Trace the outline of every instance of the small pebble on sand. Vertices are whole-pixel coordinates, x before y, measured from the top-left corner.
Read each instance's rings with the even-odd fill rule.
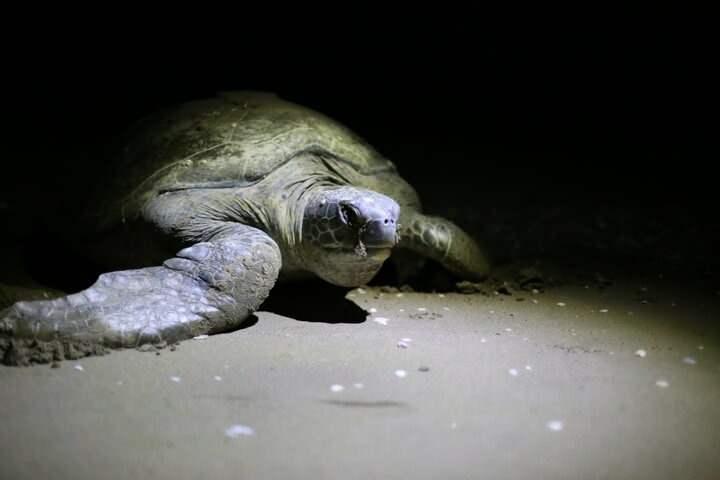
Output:
[[[366,291],[364,289],[360,288],[359,289],[358,287],[357,292],[362,295],[366,294]]]
[[[441,298],[445,298],[445,294],[438,294],[438,297]]]
[[[401,340],[397,342],[397,347],[402,349],[406,349],[410,346],[409,345],[408,343]]]
[[[402,293],[398,293],[395,295],[397,298],[401,298],[404,297],[404,294]]]
[[[600,309],[599,312],[602,313],[608,313],[609,310],[607,309]]]
[[[171,381],[172,381],[176,383],[180,383],[181,382],[181,378],[177,376],[172,376],[170,377]]]
[[[505,328],[506,333],[507,332],[511,332],[513,331],[512,328]]]
[[[222,381],[222,377],[217,375],[213,377],[215,381]]]
[[[243,425],[236,424],[231,426],[225,430],[225,436],[232,438],[237,438],[241,436],[252,436],[255,434],[254,430],[250,427]]]
[[[508,373],[512,376],[518,376],[519,373],[517,369],[513,368],[512,368],[508,370]]]
[[[525,369],[528,371],[532,371],[532,366],[530,365],[525,365]]]
[[[207,335],[199,335],[192,338],[195,340],[203,340],[209,338],[209,336]]]
[[[482,342],[480,343],[486,343],[487,341],[487,339],[483,337],[480,341]]]
[[[443,310],[446,311],[450,311],[450,308],[445,306],[444,308],[443,306]]]
[[[548,422],[547,423],[546,425],[549,430],[556,432],[561,431],[564,429],[564,423],[561,421],[557,420],[553,420]]]
[[[700,345],[696,348],[698,348],[698,350],[704,350],[704,345]]]
[[[566,306],[566,303],[562,302],[557,302],[557,306],[564,307]]]
[[[416,309],[420,312],[423,312],[427,311],[427,308],[423,307],[419,307]]]
[[[399,369],[394,372],[397,377],[400,378],[405,378],[407,375],[407,371],[405,370]]]
[[[660,379],[656,381],[656,386],[657,386],[661,388],[666,388],[669,386],[669,382],[668,381],[663,379]]]
[[[697,363],[695,359],[692,357],[688,356],[683,358],[683,362],[689,365],[694,365]]]
[[[383,317],[376,317],[372,320],[376,323],[386,326],[388,323],[388,319]]]
[[[533,304],[537,304],[539,303],[538,300],[534,299],[531,300]]]
[[[75,365],[74,368],[75,369],[79,371],[84,371],[84,367],[83,366],[78,364],[79,365]]]
[[[430,370],[431,369],[427,366],[420,366],[418,369],[418,371],[423,372],[429,372]]]
[[[371,313],[375,313],[377,312],[377,308],[370,308],[369,311]]]
[[[643,358],[647,356],[647,351],[643,349],[639,349],[635,351],[635,355],[640,357]]]
[[[335,384],[330,387],[330,389],[331,391],[336,393],[340,392],[344,390],[344,386],[337,384]]]
[[[364,388],[364,384],[362,383],[355,383],[354,382],[353,387],[357,389],[362,389]]]
[[[400,308],[399,311],[399,312],[403,313],[401,312],[405,312],[405,309],[404,308]]]

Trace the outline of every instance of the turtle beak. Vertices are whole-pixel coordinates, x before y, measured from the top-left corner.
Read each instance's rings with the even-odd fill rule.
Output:
[[[398,242],[399,238],[397,230],[397,219],[392,216],[384,218],[372,220],[366,223],[361,230],[360,235],[360,239],[367,249],[392,249]]]

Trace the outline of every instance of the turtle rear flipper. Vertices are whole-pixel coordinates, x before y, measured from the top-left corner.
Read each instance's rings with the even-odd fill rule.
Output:
[[[0,312],[0,340],[5,337],[0,346],[5,363],[28,363],[17,358],[18,340],[25,343],[21,348],[45,348],[43,341],[116,348],[137,346],[146,343],[173,342],[204,334],[226,331],[238,326],[263,302],[277,279],[281,262],[279,249],[274,241],[260,230],[239,224],[229,224],[208,240],[183,249],[161,266],[107,273],[100,276],[95,284],[83,291],[53,300],[20,302]],[[46,357],[38,356],[42,362]]]

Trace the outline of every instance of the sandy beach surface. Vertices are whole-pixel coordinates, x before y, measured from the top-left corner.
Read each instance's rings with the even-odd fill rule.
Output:
[[[59,367],[1,368],[0,478],[27,479],[154,478],[329,479],[614,478],[640,479],[715,478],[720,468],[720,351],[717,323],[720,297],[710,289],[660,275],[588,282],[577,279],[536,290],[505,289],[467,293],[402,292],[392,288],[369,287],[340,294],[285,290],[242,330],[181,343],[175,351],[145,352],[129,350],[63,363]]]

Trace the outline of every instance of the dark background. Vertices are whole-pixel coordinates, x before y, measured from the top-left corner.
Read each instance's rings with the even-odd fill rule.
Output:
[[[640,257],[659,268],[668,263],[706,268],[715,263],[714,246],[718,236],[713,109],[713,70],[717,59],[708,32],[700,25],[671,18],[660,22],[642,16],[625,22],[587,23],[592,14],[550,25],[545,18],[499,28],[492,18],[467,17],[359,21],[355,24],[320,19],[279,25],[264,17],[238,18],[221,25],[202,20],[177,23],[170,19],[114,24],[110,14],[101,21],[39,24],[6,42],[5,103],[10,123],[4,166],[5,209],[13,210],[41,192],[60,204],[70,197],[71,179],[92,182],[93,165],[99,161],[93,152],[129,122],[161,106],[212,95],[219,90],[246,89],[269,90],[323,112],[354,129],[397,164],[402,174],[416,186],[431,211],[450,217],[486,241],[498,259],[545,254],[580,264],[590,257],[633,265]]]

